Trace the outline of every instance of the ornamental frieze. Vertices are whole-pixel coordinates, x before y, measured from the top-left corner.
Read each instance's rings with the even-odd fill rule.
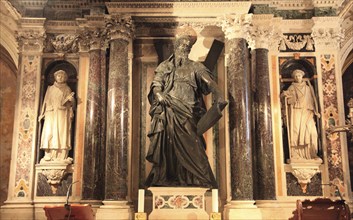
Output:
[[[314,41],[310,34],[283,34],[283,35],[280,41],[279,50],[283,52],[304,51],[302,52],[309,51],[315,51],[314,46]]]
[[[74,53],[78,52],[78,37],[77,35],[69,34],[63,34],[55,35],[51,34],[47,36],[44,52],[51,53],[49,52],[64,53]]]

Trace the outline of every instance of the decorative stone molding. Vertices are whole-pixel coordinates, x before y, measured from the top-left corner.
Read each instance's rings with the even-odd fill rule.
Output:
[[[252,26],[252,19],[253,15],[251,14],[227,14],[218,18],[219,22],[218,24],[222,29],[225,35],[226,39],[243,38],[245,39],[248,38],[250,32],[249,32]]]
[[[42,52],[43,50],[43,42],[45,41],[46,35],[44,30],[23,30],[15,32],[17,42],[18,40],[19,47],[19,51],[26,52],[24,51],[29,51]]]
[[[302,162],[304,163],[291,163],[290,165],[291,169],[291,173],[297,178],[298,182],[300,185],[303,193],[306,193],[307,188],[307,184],[310,183],[313,176],[320,172],[319,165],[320,167],[321,162],[315,163],[308,163]]]
[[[240,14],[246,14],[249,10],[252,2],[241,1],[243,2],[107,2],[106,5],[108,9],[109,14],[115,14],[120,13],[136,15],[151,16],[167,15],[171,16],[182,17],[215,17],[223,15],[221,14],[234,13],[234,11]]]
[[[70,53],[74,53],[78,52],[78,36],[73,34],[57,34],[59,35],[48,34],[46,39],[46,43],[45,47],[44,52],[53,53],[51,52],[60,53],[65,53],[63,54]]]
[[[302,50],[305,46],[305,50],[310,51],[314,51],[314,41],[310,34],[284,34],[281,39],[279,48],[281,51],[285,51],[288,49],[287,48],[291,50],[298,51]]]
[[[263,15],[254,15],[252,20],[252,24],[253,24],[250,31],[250,35],[247,40],[248,40],[249,47],[252,49],[265,48],[269,49],[271,39],[273,39],[274,33],[275,31],[273,23],[273,15],[271,14],[267,15],[265,14]],[[279,40],[278,43],[279,45]]]
[[[43,52],[43,46],[46,36],[46,32],[44,28],[45,19],[41,18],[23,18],[19,20],[19,24],[18,31],[15,32],[15,36],[17,41],[18,41],[19,47],[19,51],[23,53]]]
[[[105,23],[107,30],[107,36],[108,40],[121,39],[128,41],[133,37],[134,32],[135,28],[132,19],[132,17],[128,15],[108,15],[104,18],[106,18]]]
[[[344,38],[344,33],[340,25],[341,21],[341,18],[337,17],[313,17],[314,25],[312,29],[312,33],[311,35],[314,40],[316,49],[320,50],[324,50],[331,49],[336,50],[340,49],[340,45]]]
[[[81,51],[84,50],[91,50],[100,49],[104,47],[106,42],[106,37],[107,33],[105,29],[100,29],[98,28],[93,30],[87,29],[81,32],[80,37],[80,47]]]
[[[272,37],[269,42],[269,50],[278,52],[279,51],[280,39],[282,39],[283,35],[283,32],[281,28],[282,18],[276,17],[278,18],[273,18],[272,22],[273,28],[274,26]]]
[[[208,219],[209,217],[205,210],[205,193],[208,188],[201,188],[193,187],[189,188],[181,187],[176,188],[168,187],[151,187],[147,188],[152,192],[153,209],[149,217],[149,218],[154,219],[168,219],[168,217],[172,215],[179,216],[180,219],[187,219],[187,216],[192,216],[196,219]]]
[[[62,180],[68,173],[72,173],[72,160],[71,158],[70,162],[53,162],[41,163],[37,165],[36,164],[36,169],[41,171],[40,172],[46,177],[48,183],[51,187],[53,194],[55,194],[59,184],[60,184]]]
[[[315,7],[331,7],[336,8],[343,2],[340,0],[315,0],[311,1],[303,0],[287,0],[285,1],[268,1],[271,7],[275,7],[278,9],[290,9],[294,10],[299,9],[312,9]]]

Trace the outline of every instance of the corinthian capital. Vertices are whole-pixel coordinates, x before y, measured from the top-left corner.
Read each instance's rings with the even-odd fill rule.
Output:
[[[83,50],[92,50],[104,48],[106,40],[106,36],[107,34],[105,29],[98,29],[100,28],[92,29],[87,29],[87,28],[81,32],[80,37],[80,49]]]
[[[336,50],[340,48],[340,45],[344,38],[344,33],[341,26],[341,21],[339,17],[315,17],[311,19],[313,19],[314,23],[311,36],[312,36],[315,43],[316,50]]]
[[[15,35],[19,45],[19,51],[22,52],[41,52],[43,51],[44,43],[46,36],[46,34],[44,30],[37,30],[23,29],[21,30],[16,32]]]
[[[277,30],[274,27],[277,22],[272,15],[262,14],[264,15],[254,15],[252,21],[252,27],[250,31],[250,35],[248,39],[247,38],[249,45],[252,49],[264,48],[268,49],[269,48],[271,44],[275,44],[277,43],[272,41],[273,37],[281,35],[281,33]],[[279,44],[279,40],[278,39],[277,45]]]
[[[107,36],[108,40],[121,39],[128,41],[133,37],[134,29],[134,25],[132,19],[132,17],[127,15],[109,15],[105,17],[105,23],[107,30]]]
[[[219,20],[218,27],[219,25],[222,29],[225,35],[226,39],[242,38],[246,39],[249,35],[249,31],[251,28],[252,14],[242,14],[244,15],[236,14],[228,14],[220,17],[219,16]]]

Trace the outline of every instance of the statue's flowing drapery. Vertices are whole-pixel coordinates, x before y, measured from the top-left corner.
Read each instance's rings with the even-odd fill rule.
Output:
[[[150,114],[152,118],[151,129],[148,135],[151,142],[146,158],[149,162],[153,163],[152,169],[146,181],[146,186],[186,186],[217,187],[217,183],[211,170],[205,150],[206,144],[202,135],[197,134],[197,123],[201,117],[205,114],[206,110],[203,97],[211,92],[207,79],[211,78],[209,71],[202,64],[187,59],[176,65],[173,55],[169,59],[163,62],[157,67],[148,98],[151,104]],[[157,104],[152,90],[156,87],[160,87],[166,99],[166,105]]]

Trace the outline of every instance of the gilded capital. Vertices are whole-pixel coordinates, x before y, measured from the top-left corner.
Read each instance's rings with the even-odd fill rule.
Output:
[[[107,38],[108,40],[121,39],[128,41],[133,37],[135,29],[132,19],[132,17],[128,15],[107,15],[105,18],[105,24],[107,31]]]

